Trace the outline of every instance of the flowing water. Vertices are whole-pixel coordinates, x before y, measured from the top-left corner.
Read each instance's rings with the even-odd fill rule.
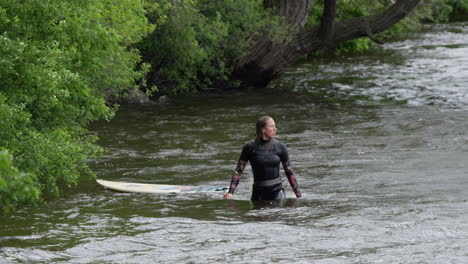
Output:
[[[152,105],[123,105],[114,121],[94,124],[93,129],[101,139],[98,143],[109,150],[101,160],[89,161],[99,178],[131,182],[227,186],[243,144],[253,137],[255,118],[265,114],[273,116],[278,126],[278,139],[286,144],[304,196],[297,200],[286,182],[288,199],[278,204],[252,205],[249,200],[252,181],[250,166],[246,169],[233,201],[224,201],[219,194],[159,195],[114,192],[102,188],[92,180],[85,180],[60,198],[38,207],[22,209],[9,216],[0,216],[0,263],[378,263],[467,263],[468,257],[468,124],[468,23],[433,26],[428,32],[411,36],[406,40],[386,44],[384,48],[351,57],[304,61],[265,90],[234,92],[172,99]]]

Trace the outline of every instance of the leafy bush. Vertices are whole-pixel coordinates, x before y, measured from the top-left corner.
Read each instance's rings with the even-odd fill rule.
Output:
[[[0,208],[4,212],[9,212],[14,210],[18,204],[35,203],[39,198],[40,190],[34,177],[30,174],[20,172],[17,168],[13,166],[13,158],[7,151],[3,150],[0,153]]]
[[[230,70],[227,66],[231,60],[237,57],[249,47],[256,35],[274,32],[280,36],[280,19],[272,16],[263,7],[261,0],[219,0],[215,1],[201,0],[159,0],[157,12],[151,11],[147,13],[151,22],[158,26],[154,33],[144,40],[140,47],[146,59],[152,66],[149,83],[158,86],[161,92],[173,94],[189,93],[212,85],[214,80],[222,80],[228,77]]]
[[[143,75],[135,69],[140,60],[139,52],[130,46],[140,40],[153,29],[145,17],[145,11],[140,1],[85,0],[79,1],[55,0],[27,0],[21,1],[3,0],[0,9],[0,149],[7,150],[9,154],[2,154],[5,160],[2,175],[4,181],[9,182],[1,197],[0,204],[10,208],[22,201],[30,201],[39,199],[39,195],[17,194],[22,190],[36,186],[41,194],[51,193],[59,195],[59,186],[71,186],[77,183],[80,175],[84,173],[91,173],[85,163],[88,158],[96,156],[101,150],[94,144],[96,138],[88,134],[86,127],[92,122],[99,119],[111,119],[115,110],[106,106],[105,97],[118,95],[134,85]],[[8,196],[8,189],[15,193],[12,197]]]
[[[450,15],[451,20],[456,21],[467,21],[468,19],[468,0],[449,0],[448,3],[452,8],[453,6],[453,10]]]

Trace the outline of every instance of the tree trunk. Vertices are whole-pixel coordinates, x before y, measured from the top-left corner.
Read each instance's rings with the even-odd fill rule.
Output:
[[[344,20],[340,22],[335,22],[336,10],[336,0],[325,0],[323,15],[320,26],[308,27],[304,26],[308,18],[312,0],[264,0],[264,8],[272,8],[276,14],[283,16],[291,27],[292,38],[285,42],[275,42],[265,36],[258,40],[254,46],[243,56],[234,63],[233,80],[241,80],[243,84],[258,87],[263,87],[286,71],[289,66],[309,53],[321,49],[334,47],[340,42],[366,36],[375,40],[374,34],[382,32],[406,16],[419,4],[422,0],[400,0],[382,12],[365,17],[361,17]]]

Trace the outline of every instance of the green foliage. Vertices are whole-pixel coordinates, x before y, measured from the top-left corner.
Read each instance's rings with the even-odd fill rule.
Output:
[[[448,22],[459,19],[468,19],[468,0],[423,0],[411,14],[388,30],[380,34],[379,37],[386,38],[397,38],[416,31],[421,30],[423,23],[441,23]],[[462,9],[464,4],[467,9]]]
[[[435,23],[455,21],[464,21],[468,20],[468,0],[425,0],[419,7],[417,12],[419,12],[419,17],[422,17],[424,21]]]
[[[38,187],[34,177],[30,174],[20,172],[17,168],[13,166],[13,157],[5,150],[1,150],[0,153],[0,211],[7,213],[13,211],[18,204],[35,203],[39,198],[40,194],[40,190]]]
[[[418,8],[419,17],[422,17],[424,21],[435,23],[454,21],[464,21],[468,20],[468,0],[425,0]]]
[[[468,0],[449,0],[448,3],[453,9],[451,13],[450,14],[450,19],[454,21],[467,21],[468,19]]]
[[[213,80],[222,80],[227,78],[230,71],[225,64],[240,55],[253,43],[253,38],[259,34],[267,34],[274,31],[279,32],[280,19],[272,17],[263,7],[261,0],[220,0],[216,1],[200,0],[158,0],[158,12],[147,12],[151,22],[159,26],[155,32],[141,43],[141,49],[146,59],[152,66],[152,75],[149,79],[150,83],[159,87],[161,92],[174,94],[187,93],[212,85]]]
[[[337,8],[336,13],[337,17],[337,21],[355,17],[367,16],[368,15],[379,11],[384,7],[382,1],[356,0],[342,0],[337,2]],[[334,54],[337,55],[353,52],[363,52],[369,49],[371,42],[371,40],[367,38],[360,38],[351,40],[340,43],[334,48]],[[323,11],[324,5],[324,1],[315,1],[311,9],[307,24],[309,26],[319,25]],[[310,55],[318,55],[322,54],[320,51]]]
[[[315,1],[312,5],[311,10],[310,8],[309,16],[307,21],[306,26],[313,26],[318,25],[320,24],[324,6],[324,2],[322,1]]]
[[[356,17],[366,16],[375,12],[382,9],[384,0],[375,1],[367,0],[342,0],[337,2],[337,8],[336,12],[337,20],[338,21],[345,19]],[[308,26],[319,25],[323,11],[324,5],[324,1],[315,1],[311,9],[309,17],[307,23]]]
[[[174,93],[190,92],[195,84],[191,82],[197,79],[197,66],[203,65],[209,55],[206,49],[200,46],[197,40],[197,30],[202,27],[206,27],[206,19],[199,15],[194,5],[194,1],[160,1],[160,5],[167,11],[167,17],[161,17],[160,13],[153,13],[149,14],[150,20],[154,23],[158,23],[163,24],[150,37],[145,40],[141,47],[145,56],[153,66],[152,72],[158,76],[152,78],[151,83],[157,86],[165,87],[173,85]],[[216,36],[216,34],[213,29],[213,33],[208,32],[206,37],[207,41]],[[159,21],[162,19],[166,20],[163,22]]]
[[[447,22],[450,20],[450,15],[453,11],[453,7],[449,4],[448,5],[446,0],[440,0],[436,1],[431,1],[431,5],[432,7],[430,11],[428,16],[430,21],[434,23]],[[419,10],[423,9],[423,7],[420,7]]]
[[[361,53],[368,50],[370,46],[371,42],[370,38],[365,37],[367,38],[360,38],[352,40],[342,42],[338,44],[335,50],[335,54],[337,55],[344,54],[352,52],[359,53]]]
[[[29,180],[41,189],[41,193],[59,194],[59,186],[72,186],[77,183],[80,174],[91,173],[84,162],[89,158],[96,156],[101,151],[95,144],[95,137],[88,134],[86,127],[95,120],[112,118],[115,110],[108,108],[105,103],[105,97],[120,95],[127,89],[135,86],[135,82],[143,77],[143,71],[134,70],[140,61],[139,52],[131,45],[140,40],[154,28],[147,21],[141,1],[125,0],[118,1],[108,0],[86,0],[78,1],[56,0],[3,0],[0,9],[0,149],[6,149],[14,159],[4,166],[12,171],[19,170],[15,177],[29,187]],[[38,194],[27,199],[7,200],[2,195],[0,203],[9,208],[22,201],[38,199]],[[22,186],[15,183],[11,186]]]

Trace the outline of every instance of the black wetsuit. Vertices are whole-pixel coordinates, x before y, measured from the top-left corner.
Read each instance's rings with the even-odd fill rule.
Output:
[[[239,161],[232,177],[229,193],[234,193],[240,180],[240,177],[247,163],[250,162],[254,176],[254,182],[251,200],[276,200],[285,198],[282,184],[279,172],[280,163],[282,164],[287,178],[297,197],[301,197],[297,182],[290,164],[287,148],[284,144],[276,140],[271,140],[265,141],[260,139],[256,139],[249,142],[244,145]]]

